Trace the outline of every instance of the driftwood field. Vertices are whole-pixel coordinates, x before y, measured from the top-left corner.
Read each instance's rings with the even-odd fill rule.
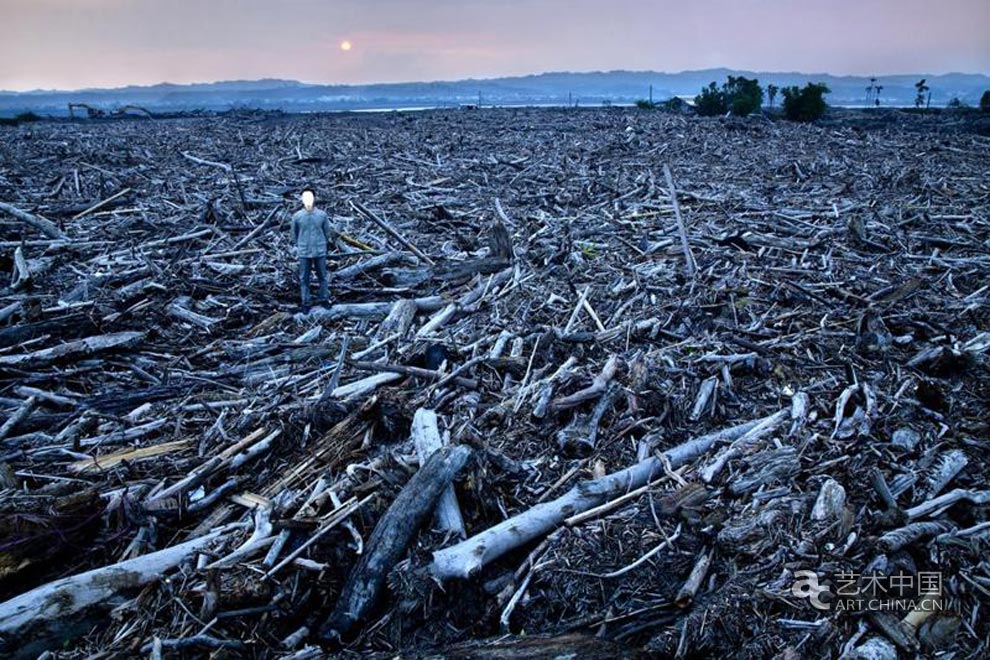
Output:
[[[801,658],[988,657],[990,649],[990,139],[970,115],[846,111],[812,126],[760,118],[708,119],[635,109],[495,109],[311,116],[247,113],[179,118],[47,121],[0,130],[0,656],[314,658],[328,655],[396,657],[698,657]],[[306,184],[342,235],[329,256],[331,303],[302,315],[288,223]],[[871,576],[902,590],[882,597],[905,608],[875,607],[863,592]],[[843,575],[858,594],[852,603],[842,600]]]

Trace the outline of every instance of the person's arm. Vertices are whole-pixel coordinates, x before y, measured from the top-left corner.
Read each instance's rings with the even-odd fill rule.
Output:
[[[294,246],[298,245],[298,239],[299,227],[298,214],[294,214],[292,217],[291,224],[292,242]]]

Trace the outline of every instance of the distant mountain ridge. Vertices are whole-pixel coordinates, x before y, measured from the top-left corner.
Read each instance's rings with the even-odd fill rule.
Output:
[[[217,111],[243,107],[297,112],[447,106],[481,103],[485,105],[598,105],[604,103],[626,104],[649,97],[651,85],[654,101],[677,96],[693,96],[712,80],[720,83],[731,74],[760,79],[761,85],[802,85],[808,82],[824,82],[832,90],[827,100],[834,105],[866,105],[870,77],[792,72],[758,72],[720,68],[672,73],[649,71],[556,72],[486,79],[362,84],[318,84],[279,79],[241,80],[185,84],[163,83],[147,86],[129,86],[109,89],[39,90],[24,92],[0,91],[0,115],[8,116],[26,111],[59,116],[68,114],[68,103],[84,103],[108,111],[133,103],[155,112],[175,112],[201,109]],[[975,106],[984,90],[990,89],[990,75],[953,73],[936,75],[921,74],[877,76],[877,84],[882,86],[880,101],[885,106],[913,105],[916,81],[925,78],[930,89],[932,106],[943,106],[954,98]]]

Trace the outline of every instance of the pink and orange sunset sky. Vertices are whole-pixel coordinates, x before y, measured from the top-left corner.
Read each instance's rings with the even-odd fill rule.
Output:
[[[111,87],[131,84],[178,83],[273,77],[320,83],[360,83],[488,77],[566,70],[579,71],[620,69],[674,71],[722,66],[763,71],[797,71],[845,74],[943,73],[952,71],[990,73],[990,0],[446,0],[0,0],[0,89]]]

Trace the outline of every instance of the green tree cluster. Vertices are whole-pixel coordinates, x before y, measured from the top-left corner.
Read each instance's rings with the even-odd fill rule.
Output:
[[[802,89],[796,86],[784,87],[781,91],[783,98],[783,104],[784,114],[786,118],[793,121],[806,122],[814,121],[824,115],[828,107],[823,96],[831,90],[823,83],[808,83]]]
[[[745,116],[758,110],[762,104],[763,92],[757,79],[748,79],[742,76],[729,76],[727,81],[720,87],[713,81],[695,97],[695,107],[698,113],[703,116],[713,116],[722,115],[730,112],[734,115]]]

